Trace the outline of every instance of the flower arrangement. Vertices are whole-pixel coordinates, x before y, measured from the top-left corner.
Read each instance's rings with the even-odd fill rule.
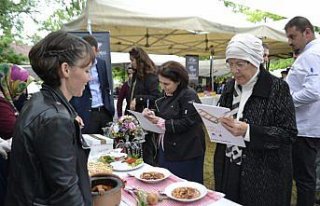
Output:
[[[118,120],[111,123],[106,127],[102,128],[104,132],[104,135],[110,138],[114,139],[113,147],[116,148],[122,148],[121,152],[128,154],[128,156],[137,157],[139,158],[142,157],[142,143],[145,142],[145,133],[138,121],[134,116],[130,115],[125,115],[121,117]]]
[[[144,136],[144,133],[142,128],[136,118],[130,115],[125,115],[121,117],[116,121],[117,122],[112,123],[108,129],[108,135],[109,137],[114,139],[118,138],[122,138],[131,137],[131,138]]]

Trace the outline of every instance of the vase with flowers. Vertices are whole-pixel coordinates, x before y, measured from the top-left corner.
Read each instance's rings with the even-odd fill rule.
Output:
[[[114,148],[122,148],[122,152],[126,153],[130,156],[133,156],[138,158],[142,157],[142,143],[145,142],[145,133],[144,131],[135,117],[131,115],[124,115],[114,122],[107,126],[109,127],[104,128],[105,134],[108,137],[114,139]]]

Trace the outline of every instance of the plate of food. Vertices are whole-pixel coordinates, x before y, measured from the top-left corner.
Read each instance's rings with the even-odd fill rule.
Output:
[[[120,153],[122,152],[116,153],[111,153],[113,152],[106,154],[105,155],[101,155],[97,160],[97,161],[105,163],[109,163],[109,164],[116,161],[121,161],[126,160],[124,159],[128,156],[127,155],[126,153]]]
[[[89,157],[89,161],[97,161],[106,163],[110,163],[114,161],[118,161],[123,160],[127,157],[127,154],[122,152],[121,148],[117,148],[117,149],[108,150],[106,151],[104,150],[98,151],[98,149],[91,149],[91,151]]]
[[[164,180],[171,175],[170,171],[164,168],[152,167],[154,168],[149,168],[145,170],[138,172],[137,172],[133,174],[135,178],[139,179],[141,181],[148,183],[156,183]]]
[[[124,160],[120,161],[115,161],[110,163],[114,171],[128,171],[137,169],[143,166],[144,164],[143,159],[141,158],[130,157],[126,157]]]
[[[107,163],[99,162],[88,162],[88,168],[89,176],[93,176],[101,174],[111,174],[112,172],[112,166]]]
[[[177,201],[184,202],[190,202],[198,200],[204,198],[207,193],[207,189],[205,186],[195,182],[176,182],[166,187],[164,192],[168,197]]]

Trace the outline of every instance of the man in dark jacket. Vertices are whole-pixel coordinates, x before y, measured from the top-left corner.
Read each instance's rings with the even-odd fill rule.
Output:
[[[72,97],[71,103],[74,107],[79,115],[82,119],[84,124],[84,128],[82,129],[82,133],[93,134],[103,134],[102,127],[104,127],[113,120],[114,112],[115,112],[113,96],[113,88],[112,75],[111,68],[107,68],[105,61],[98,57],[97,56],[94,64],[93,64],[90,72],[91,74],[91,79],[86,86],[82,96],[80,97]],[[96,57],[99,51],[97,40],[91,35],[89,35],[82,38],[91,45]]]

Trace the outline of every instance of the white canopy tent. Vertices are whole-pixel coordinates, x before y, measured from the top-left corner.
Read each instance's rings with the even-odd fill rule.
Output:
[[[182,63],[186,60],[185,59],[184,57],[180,57],[176,55],[165,55],[149,54],[149,56],[153,61],[156,65],[160,65],[166,62],[167,61],[171,61],[169,60],[176,61]],[[111,63],[114,64],[120,64],[124,63],[129,64],[130,62],[130,60],[129,53],[117,52],[111,52]]]
[[[251,33],[263,39],[270,47],[271,55],[286,55],[291,51],[286,42],[286,37],[284,32],[264,25],[257,26],[250,23],[245,20],[244,16],[234,13],[223,5],[223,1],[213,0],[209,1],[203,0],[198,0],[194,2],[187,2],[172,0],[164,0],[160,1],[154,0],[88,0],[87,5],[85,10],[79,18],[69,23],[64,25],[64,29],[71,31],[84,31],[88,30],[97,31],[110,31],[111,43],[111,50],[114,52],[126,52],[134,46],[139,46],[145,49],[149,53],[161,54],[192,55],[202,55],[209,56],[213,49],[215,58],[223,58],[225,54],[225,50],[226,44],[235,33]]]
[[[185,66],[186,60],[184,57],[180,57],[175,55],[163,55],[149,54],[150,57],[154,62],[158,66],[168,61],[176,61],[180,63]],[[215,76],[221,76],[230,72],[230,70],[226,68],[226,64],[225,59],[215,59],[214,61],[213,59],[212,71],[212,75]],[[130,64],[129,53],[112,52],[111,53],[111,62],[113,65],[118,64]],[[200,61],[199,62],[199,76],[205,77],[209,77],[210,75],[210,60],[202,60]]]

